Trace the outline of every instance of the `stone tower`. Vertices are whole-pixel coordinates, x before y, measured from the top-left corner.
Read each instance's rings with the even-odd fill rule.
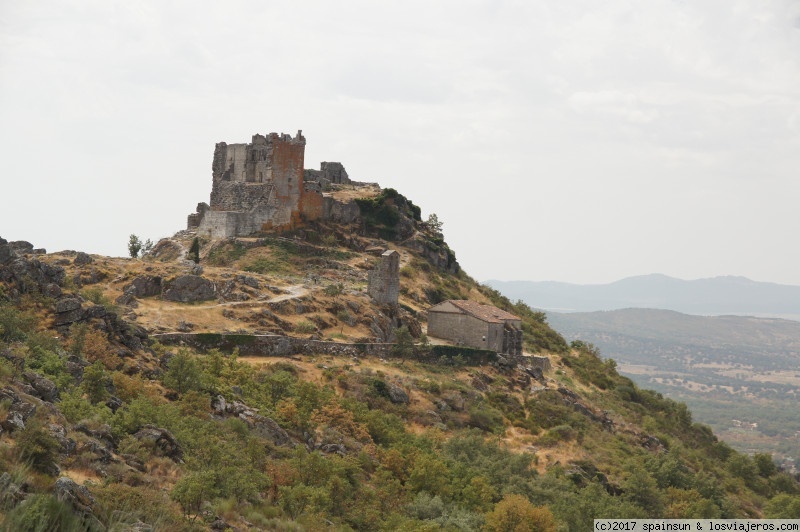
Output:
[[[212,165],[212,190],[209,205],[200,204],[196,213],[189,217],[189,228],[196,227],[198,233],[217,238],[248,234],[275,228],[291,227],[299,221],[303,207],[304,185],[304,152],[306,141],[299,130],[296,137],[286,134],[253,135],[251,144],[229,144],[222,142],[216,144]]]
[[[380,261],[374,269],[369,272],[368,277],[368,294],[379,304],[397,305],[399,294],[399,270],[400,256],[398,252],[394,250],[388,250],[381,255]]]

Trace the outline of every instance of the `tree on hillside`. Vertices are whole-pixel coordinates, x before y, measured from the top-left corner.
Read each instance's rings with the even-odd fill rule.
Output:
[[[527,498],[521,495],[506,495],[501,501],[497,503],[492,511],[486,514],[486,520],[485,529],[494,532],[555,532],[556,528],[555,518],[547,507],[536,507],[529,502]]]
[[[143,245],[141,241],[137,235],[131,234],[129,238],[128,247],[129,253],[131,258],[137,258],[141,249]]]
[[[188,258],[193,261],[198,265],[200,261],[199,251],[200,253],[200,247],[199,240],[196,236],[192,242],[190,249],[189,248]]]
[[[392,353],[396,356],[400,357],[404,360],[410,357],[414,351],[414,346],[413,337],[406,326],[402,326],[395,330],[395,337],[396,339],[395,344],[392,348]]]
[[[439,221],[438,217],[435,213],[431,213],[428,218],[426,222],[424,222],[424,227],[429,231],[435,235],[442,235],[443,222]]]

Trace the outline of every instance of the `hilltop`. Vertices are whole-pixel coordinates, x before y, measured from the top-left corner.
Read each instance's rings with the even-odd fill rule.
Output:
[[[477,283],[461,269],[434,216],[423,222],[415,204],[394,189],[324,179],[320,205],[349,205],[347,218],[295,216],[297,210],[239,211],[211,215],[201,206],[187,229],[160,241],[140,259],[111,258],[74,251],[47,253],[23,242],[0,242],[0,500],[4,529],[122,530],[504,530],[514,521],[530,524],[532,530],[588,530],[596,517],[798,517],[800,484],[765,455],[740,455],[696,422],[686,406],[634,385],[590,344],[566,341],[548,325],[546,316]],[[426,336],[429,307],[452,298],[490,304],[520,318],[524,341],[520,357],[470,348]],[[370,276],[391,249],[399,254],[398,304],[379,303],[369,293]],[[263,229],[245,236],[214,236],[214,231],[232,231],[258,211]],[[301,211],[310,197],[298,192],[292,200]],[[255,187],[270,195],[274,189],[266,183]],[[300,134],[285,144],[297,150]],[[268,146],[268,136],[252,145]],[[219,178],[229,174],[219,162]]]

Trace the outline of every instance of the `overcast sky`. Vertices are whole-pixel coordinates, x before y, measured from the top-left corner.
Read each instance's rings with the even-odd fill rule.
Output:
[[[209,201],[214,143],[248,142],[254,133],[304,131],[307,168],[319,168],[319,161],[341,161],[352,178],[393,187],[444,222],[444,233],[464,269],[477,280],[552,280],[600,284],[628,276],[658,272],[685,279],[729,275],[800,285],[800,4],[797,0],[629,0],[326,2],[150,2],[97,0],[74,2],[0,2],[0,236],[56,251],[67,248],[123,257],[129,233],[156,240],[181,229],[198,202]]]

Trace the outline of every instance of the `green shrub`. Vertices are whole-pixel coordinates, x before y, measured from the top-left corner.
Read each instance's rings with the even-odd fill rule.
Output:
[[[67,503],[58,500],[55,496],[47,494],[35,494],[28,497],[20,504],[7,514],[2,524],[2,530],[17,532],[32,532],[47,531],[82,532],[88,530],[99,530],[99,528],[83,521],[75,514]]]
[[[484,431],[491,432],[498,434],[503,434],[505,430],[503,422],[503,416],[500,411],[488,405],[482,403],[478,403],[469,409],[469,425],[480,429]]]
[[[301,321],[294,326],[294,332],[301,334],[310,334],[316,332],[317,328],[312,322],[303,320],[305,321]]]
[[[575,439],[578,433],[575,429],[568,425],[559,425],[552,428],[545,434],[537,440],[538,444],[545,447],[551,447],[563,442],[567,442]]]

